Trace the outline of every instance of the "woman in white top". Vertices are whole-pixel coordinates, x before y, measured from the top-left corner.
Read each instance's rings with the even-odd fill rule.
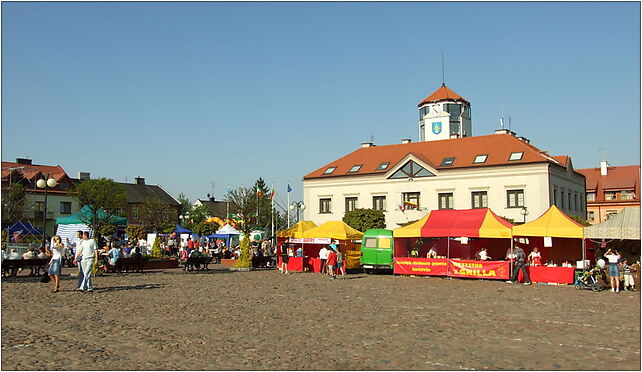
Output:
[[[620,287],[619,278],[619,269],[618,264],[621,257],[616,250],[609,249],[604,255],[608,260],[609,264],[609,268],[608,272],[610,277],[611,287],[612,292],[619,292],[619,285]]]
[[[51,293],[55,293],[59,291],[59,277],[61,273],[62,261],[62,254],[64,247],[62,241],[60,237],[56,235],[53,237],[50,251],[48,252],[51,256],[51,260],[49,264],[49,268],[48,273],[52,281],[54,286]]]
[[[528,260],[532,266],[540,266],[541,264],[541,254],[538,249],[538,247],[534,247],[532,252],[528,255]]]

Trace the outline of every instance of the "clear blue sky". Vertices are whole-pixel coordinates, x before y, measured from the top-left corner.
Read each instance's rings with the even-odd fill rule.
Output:
[[[2,3],[2,160],[25,156],[40,164],[60,164],[74,178],[80,170],[122,182],[141,175],[151,184],[160,184],[176,197],[182,191],[192,200],[212,192],[220,200],[228,186],[251,185],[259,176],[276,185],[278,200],[286,200],[285,186],[290,179],[293,199],[301,200],[303,175],[352,151],[372,135],[376,144],[398,143],[409,134],[417,141],[417,104],[441,85],[441,53],[445,53],[447,85],[472,103],[473,134],[489,134],[498,127],[502,91],[504,117],[512,116],[512,129],[552,155],[571,155],[576,168],[597,166],[604,154],[613,165],[640,164],[640,3],[633,3],[139,3]]]

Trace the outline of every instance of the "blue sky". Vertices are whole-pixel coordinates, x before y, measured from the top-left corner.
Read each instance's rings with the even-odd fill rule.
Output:
[[[60,164],[74,178],[80,170],[121,182],[141,175],[151,184],[160,184],[176,197],[182,191],[192,200],[212,192],[220,200],[228,187],[250,186],[259,176],[276,185],[278,199],[285,202],[287,181],[293,186],[292,200],[302,200],[302,176],[354,150],[373,135],[375,144],[399,143],[405,136],[417,141],[417,104],[441,85],[441,53],[445,55],[446,84],[472,103],[473,135],[491,134],[497,127],[502,108],[505,117],[512,116],[512,129],[552,155],[570,155],[576,168],[597,166],[603,155],[614,165],[640,164],[640,3],[615,3],[197,3],[2,3],[2,160],[28,156],[37,164]]]

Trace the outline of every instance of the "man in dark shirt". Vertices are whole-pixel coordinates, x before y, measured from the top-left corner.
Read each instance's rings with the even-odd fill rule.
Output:
[[[506,281],[509,283],[513,283],[517,282],[520,268],[522,270],[524,277],[525,282],[523,283],[526,285],[532,284],[529,277],[528,273],[525,268],[525,262],[526,256],[524,250],[520,246],[516,246],[514,250],[515,260],[513,274],[510,280]]]

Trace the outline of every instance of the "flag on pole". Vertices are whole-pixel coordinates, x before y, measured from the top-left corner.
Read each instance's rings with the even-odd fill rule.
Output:
[[[292,191],[292,189],[288,183],[287,187],[287,191],[288,193]]]
[[[275,191],[273,188],[272,191],[270,195],[270,200],[273,200],[275,195]]]

